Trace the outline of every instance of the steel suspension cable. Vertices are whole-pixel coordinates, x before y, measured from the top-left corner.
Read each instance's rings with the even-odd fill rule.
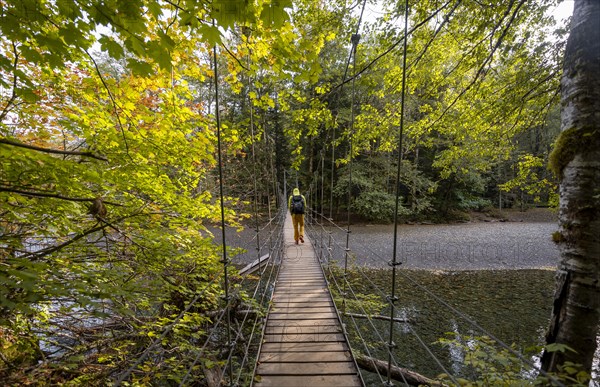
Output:
[[[437,356],[432,351],[429,347],[421,338],[417,332],[408,324],[408,329],[438,366],[454,383],[459,384],[458,380],[445,368]],[[352,294],[353,300],[357,300],[357,304],[363,313],[370,325],[372,330],[381,341],[381,342],[385,342],[385,340],[375,325],[372,317],[365,309],[360,301],[351,284],[349,283],[347,278],[343,278],[346,283],[347,281],[347,287]],[[359,267],[355,266],[358,272],[366,279],[368,283],[376,289],[385,300],[386,294],[367,275]],[[330,268],[329,272],[333,282],[339,293],[343,292],[335,277],[335,274]],[[389,355],[391,355],[394,366],[398,367],[398,363],[393,356],[392,348],[386,346]],[[354,315],[344,313],[344,315],[350,317],[355,325],[356,326]],[[356,328],[361,340],[364,340],[357,326]],[[397,322],[394,320],[389,320],[392,322]],[[407,384],[406,380],[403,382]],[[400,375],[404,378],[404,375]]]
[[[408,20],[409,10],[408,0],[405,0],[404,27],[403,53],[402,70],[401,104],[400,111],[400,123],[398,145],[398,161],[396,179],[396,187],[394,221],[393,250],[393,256],[391,264],[392,268],[390,303],[390,317],[389,336],[388,347],[393,348],[396,346],[393,340],[394,332],[395,302],[397,301],[396,292],[396,276],[397,266],[401,264],[397,259],[398,216],[400,200],[400,178],[402,155],[404,121],[405,113],[406,83],[406,68]],[[391,381],[391,355],[388,359],[388,378],[387,383],[389,386],[393,385]]]
[[[369,315],[362,304],[358,297],[347,280],[347,278],[344,278],[344,282],[347,283],[355,301],[357,301],[357,304],[367,318],[371,326],[373,331],[382,343],[386,341],[383,336],[375,325],[373,319]],[[329,278],[330,277],[333,283],[334,287],[340,294],[346,290],[341,288],[346,285],[344,284],[340,285],[334,273],[328,265]],[[349,315],[352,320],[354,325],[363,345],[370,357],[370,352],[368,349],[368,345],[360,333],[360,330],[353,316]],[[385,348],[392,357],[394,365],[398,366],[397,362],[393,356],[390,352],[390,348]],[[349,339],[346,331],[344,327],[343,333],[347,340]],[[331,287],[331,282],[327,280],[327,276],[326,278],[327,284],[330,289]],[[406,384],[406,379],[404,379],[404,375],[401,376]],[[323,269],[326,270],[325,266],[322,262]],[[381,377],[378,370],[376,369],[377,374]],[[347,316],[345,313],[343,315]]]
[[[251,99],[249,97],[250,121],[251,143],[252,160],[253,174],[253,190],[254,188],[253,202],[255,222],[256,242],[256,246],[257,258],[259,261],[259,267],[260,265],[260,242],[259,229],[258,206],[257,176],[256,167],[255,142],[254,125],[253,104]],[[248,83],[251,89],[252,82],[250,76]],[[248,56],[248,66],[250,69],[250,59]]]
[[[219,95],[219,89],[218,85],[219,79],[218,74],[217,51],[216,44],[213,47],[213,55],[215,98],[215,115],[217,131],[217,146],[218,160],[219,182],[219,191],[221,219],[223,255],[222,262],[224,269],[224,290],[225,294],[224,299],[228,305],[230,299],[229,288],[228,267],[230,263],[227,256],[225,219],[224,206],[223,171],[222,154],[221,131]],[[227,337],[228,341],[226,345],[231,353],[233,346],[231,339],[231,317],[230,308],[227,306]],[[231,363],[228,370],[231,382],[233,375],[233,369]],[[213,27],[215,27],[215,22],[213,19]]]
[[[542,375],[551,379],[553,383],[559,386],[565,386],[553,376],[548,374],[537,365],[530,360],[525,358],[523,355],[516,351],[510,346],[502,341],[482,327],[475,321],[467,315],[452,306],[425,287],[413,279],[405,273],[400,273],[412,283],[450,310],[483,333],[487,335],[499,345],[521,360],[522,362],[539,371]]]
[[[240,371],[236,380],[235,384],[236,386],[238,382],[249,354],[249,348],[252,343],[252,340],[258,324],[260,315],[256,314],[254,318],[254,322],[251,330],[251,334],[246,348],[245,354],[239,366]],[[242,337],[245,324],[249,314],[246,313],[236,333],[235,341]],[[267,286],[265,286],[261,296],[261,305],[269,289]],[[271,271],[268,279],[266,283],[270,283],[272,276],[274,272],[274,265],[271,265]],[[261,282],[259,279],[257,286],[253,295],[255,299]],[[232,353],[230,353],[227,359],[227,363],[232,363]],[[221,373],[221,381],[224,374],[224,367]],[[280,240],[283,238],[283,233],[280,233],[281,237],[277,239]],[[263,274],[261,271],[260,277],[262,280]],[[266,270],[266,268],[262,271]]]
[[[355,114],[354,104],[355,106],[355,78],[354,76],[352,81],[351,104],[351,115],[349,141],[349,162],[348,166],[349,172],[349,180],[347,192],[347,219],[346,240],[344,266],[344,279],[347,275],[348,262],[350,234],[351,233],[350,226],[351,214],[350,214],[352,198],[351,196],[352,192],[353,143]],[[356,69],[356,56],[357,46],[360,39],[360,35],[356,33],[351,36],[352,47],[353,71]],[[345,298],[346,294],[345,283],[344,286],[344,291],[342,294],[343,298],[342,309],[342,313],[345,313],[346,305]]]
[[[332,131],[332,136],[331,171],[330,194],[330,206],[329,217],[332,218],[333,216],[333,190],[334,182],[335,160],[335,141],[336,139],[335,122]],[[356,49],[355,45],[353,44],[350,50],[346,63],[344,73],[342,79],[341,86],[337,94],[337,101],[339,101],[339,97],[343,90],[343,85],[345,84],[350,62],[353,56],[355,57],[355,53]],[[364,12],[366,5],[366,0],[363,0],[361,11],[354,34],[352,35],[352,39],[354,39],[354,36],[359,36],[360,27],[361,25]],[[356,78],[356,74],[354,74],[353,79]],[[354,64],[354,73],[356,67]]]
[[[241,362],[239,371],[236,380],[236,385],[239,381],[243,372],[244,366],[249,356],[250,352],[250,348],[254,334],[255,329],[257,325],[259,317],[258,313],[255,317],[255,321],[251,332],[250,337],[247,341],[247,344],[244,351],[245,355]],[[270,265],[270,271],[267,280],[265,281],[265,286],[260,298],[259,305],[263,305],[266,294],[269,289],[266,285],[267,284],[271,283],[271,280],[275,271],[275,265]],[[266,265],[261,275],[261,279],[264,276],[264,272],[268,269]],[[278,244],[281,238],[275,243]]]

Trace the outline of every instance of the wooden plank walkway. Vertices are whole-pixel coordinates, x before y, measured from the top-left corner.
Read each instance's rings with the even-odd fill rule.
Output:
[[[293,227],[289,213],[284,228],[285,252],[272,298],[272,305],[268,316],[253,383],[255,387],[295,387],[364,386],[347,343],[320,265],[308,237],[304,237],[306,243],[296,245],[293,238]]]

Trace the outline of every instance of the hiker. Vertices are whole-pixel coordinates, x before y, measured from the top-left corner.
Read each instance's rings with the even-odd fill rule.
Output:
[[[299,188],[293,188],[293,195],[290,196],[288,202],[288,207],[290,211],[292,219],[294,230],[294,235],[295,243],[298,244],[300,240],[300,242],[304,243],[304,237],[303,239],[304,229],[304,214],[306,203],[304,196],[300,194]]]

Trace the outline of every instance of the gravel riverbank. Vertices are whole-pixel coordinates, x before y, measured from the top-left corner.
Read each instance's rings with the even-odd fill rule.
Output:
[[[554,214],[546,210],[542,211],[533,211],[503,213],[502,221],[481,216],[473,217],[474,221],[469,223],[449,224],[429,224],[399,225],[397,235],[397,259],[403,263],[404,268],[448,271],[461,270],[538,269],[555,269],[559,260],[559,253],[557,247],[551,240],[552,233],[558,229]],[[390,225],[351,225],[349,243],[353,263],[360,266],[379,267],[389,267],[388,262],[392,260],[394,226]],[[255,232],[251,229],[246,229],[239,232],[232,230],[227,231],[227,242],[229,246],[241,248],[248,251],[235,256],[234,263],[243,265],[253,261],[257,257]],[[329,227],[322,234],[319,230],[313,236],[313,244],[327,246],[330,231],[333,239],[332,248],[334,260],[343,260],[346,240],[345,225],[343,229]],[[267,235],[260,235],[261,254],[266,254],[268,249]]]
[[[403,262],[402,267],[413,269],[444,270],[448,271],[455,270],[555,268],[559,259],[559,251],[551,240],[551,235],[557,228],[556,223],[540,222],[533,223],[525,222],[499,222],[497,223],[472,223],[445,225],[403,225],[398,227],[397,252],[397,260]],[[388,262],[392,260],[393,248],[393,226],[377,225],[369,226],[351,227],[350,248],[355,254],[355,264],[374,267],[386,267]],[[341,229],[332,230],[335,239],[344,243],[336,248],[336,256],[343,257],[339,250],[345,245],[345,234]]]

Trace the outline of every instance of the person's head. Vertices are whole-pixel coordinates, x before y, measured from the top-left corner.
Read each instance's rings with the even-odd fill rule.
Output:
[[[294,188],[293,191],[293,195],[300,195],[300,192],[298,188]]]

